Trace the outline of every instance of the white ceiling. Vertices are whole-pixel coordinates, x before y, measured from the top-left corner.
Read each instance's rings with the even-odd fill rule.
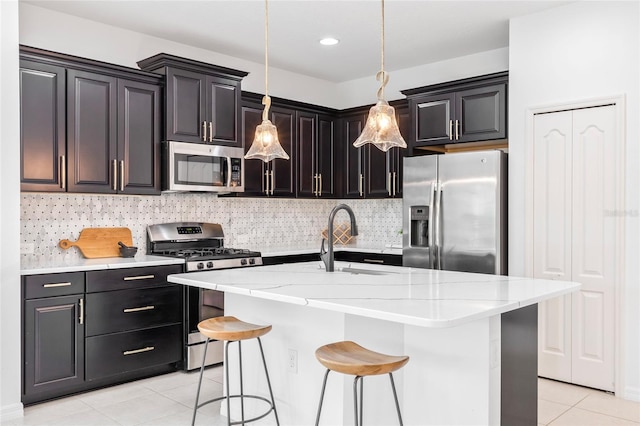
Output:
[[[275,67],[333,82],[342,82],[373,75],[380,68],[380,39],[381,3],[377,0],[338,1],[322,0],[270,0],[269,5],[269,66]],[[81,0],[64,1],[50,0],[20,0],[31,4],[88,19],[259,63],[264,63],[264,0],[164,1],[113,0],[109,1]],[[390,71],[412,67],[508,46],[508,19],[569,3],[565,1],[477,1],[385,0],[385,69]],[[317,41],[326,36],[332,36],[342,41],[336,46],[321,46]]]

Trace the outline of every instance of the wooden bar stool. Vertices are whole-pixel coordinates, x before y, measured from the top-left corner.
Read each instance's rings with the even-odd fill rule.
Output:
[[[392,373],[405,365],[409,361],[409,356],[392,356],[379,353],[366,349],[351,341],[343,341],[325,345],[317,349],[315,353],[316,357],[321,364],[327,368],[324,378],[315,426],[319,424],[324,394],[328,375],[330,371],[351,375],[355,375],[353,387],[354,399],[354,410],[355,426],[362,426],[363,408],[363,376],[389,374],[399,421],[400,425],[403,425],[397,394]],[[360,380],[360,400],[358,406],[358,391],[356,386]]]
[[[272,330],[272,325],[261,326],[241,321],[232,316],[222,316],[201,321],[197,326],[200,332],[207,337],[194,409],[192,422],[194,426],[197,411],[200,407],[213,402],[226,399],[227,403],[227,425],[243,424],[261,419],[273,411],[278,426],[279,424],[278,417],[260,337]],[[205,365],[207,346],[211,339],[225,341],[225,369],[226,395],[198,404]],[[270,395],[271,401],[259,395],[247,395],[243,393],[242,370],[242,361],[241,340],[256,338],[258,342]],[[236,395],[230,395],[228,353],[229,343],[238,342],[240,390],[240,394]],[[264,401],[269,404],[268,411],[258,416],[245,421],[244,414],[244,398],[250,398]],[[231,398],[239,398],[241,407],[241,421],[231,422],[231,411],[230,402]]]

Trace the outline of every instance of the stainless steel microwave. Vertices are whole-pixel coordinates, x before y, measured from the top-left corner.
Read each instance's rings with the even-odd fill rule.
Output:
[[[227,193],[244,191],[244,152],[243,148],[172,141],[165,141],[163,145],[163,190],[168,191],[182,192],[191,191]]]

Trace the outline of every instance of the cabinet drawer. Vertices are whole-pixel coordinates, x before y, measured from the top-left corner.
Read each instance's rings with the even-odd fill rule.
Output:
[[[46,274],[44,275],[30,275],[24,277],[24,298],[29,299],[56,296],[59,296],[84,293],[85,289],[85,272],[74,272],[72,273]]]
[[[86,380],[93,380],[159,365],[168,364],[181,361],[182,357],[182,347],[181,324],[169,326],[152,328],[143,330],[90,337],[86,338]]]
[[[162,284],[166,284],[166,279],[167,275],[182,272],[182,265],[169,265],[163,266],[117,269],[98,271],[90,271],[86,273],[87,289],[87,293],[116,290],[147,287]]]
[[[181,322],[182,314],[182,287],[176,285],[151,288],[124,290],[86,294],[86,318],[85,323],[87,336],[93,336],[103,334],[151,327]]]

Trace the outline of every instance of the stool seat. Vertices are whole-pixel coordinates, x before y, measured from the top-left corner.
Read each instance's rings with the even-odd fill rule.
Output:
[[[258,325],[242,321],[232,316],[223,316],[208,319],[201,321],[197,326],[200,332],[205,336],[211,339],[223,341],[237,341],[255,338],[265,335],[272,329],[272,325]]]
[[[358,376],[365,376],[386,374],[397,370],[404,366],[409,360],[409,356],[392,356],[379,353],[366,349],[352,341],[343,341],[325,345],[317,349],[315,353],[316,357],[321,364],[330,370],[346,374]]]

